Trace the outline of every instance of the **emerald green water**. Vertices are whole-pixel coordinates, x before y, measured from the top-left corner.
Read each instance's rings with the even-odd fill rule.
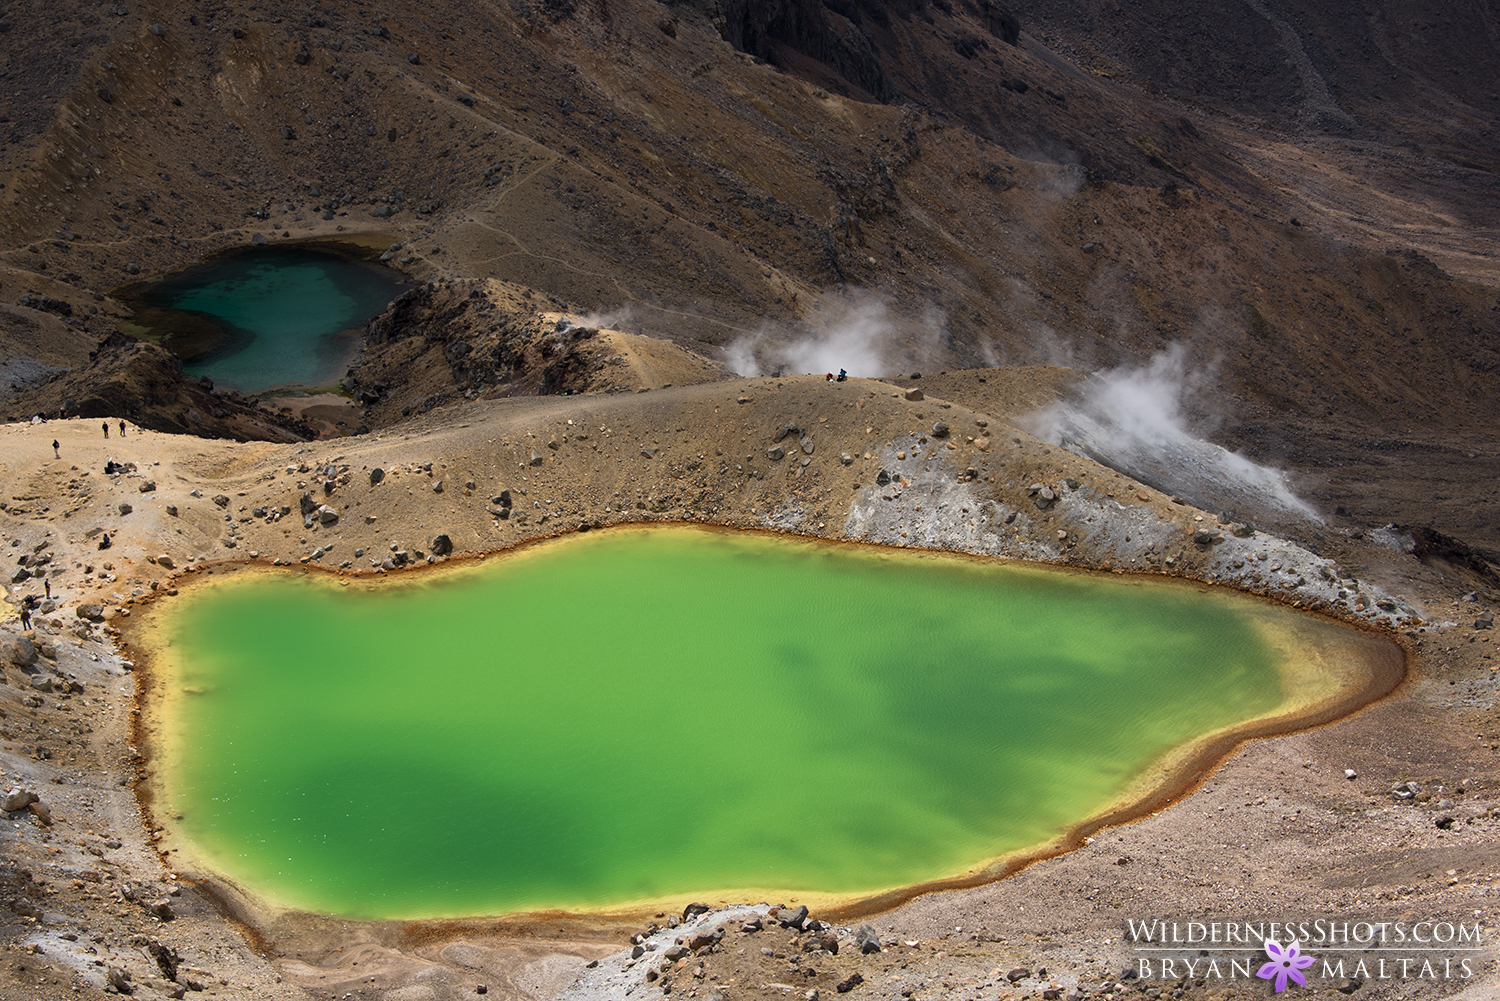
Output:
[[[1276,660],[1247,619],[1219,597],[1105,577],[683,528],[590,533],[411,585],[338,584],[309,576],[256,574],[184,595],[165,626],[175,672],[167,716],[165,792],[182,830],[220,870],[269,899],[314,910],[370,917],[454,916],[552,907],[587,908],[729,888],[847,893],[883,889],[949,875],[1004,852],[1043,842],[1107,806],[1164,751],[1202,733],[1273,711],[1283,700]]]
[[[389,269],[344,255],[320,251],[304,246],[247,248],[178,273],[126,295],[135,305],[139,325],[184,360],[184,371],[191,376],[207,376],[219,385],[253,395],[277,386],[326,386],[341,378],[361,343],[363,325],[406,288]]]

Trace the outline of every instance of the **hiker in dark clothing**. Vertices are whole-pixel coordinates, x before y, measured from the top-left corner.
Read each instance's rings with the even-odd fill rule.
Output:
[[[60,444],[58,440],[54,440],[52,443],[52,447],[54,448],[55,457],[60,459]]]
[[[104,532],[98,545],[98,550],[106,550],[110,548],[112,544],[109,534]]]
[[[122,439],[125,435],[126,431],[126,422],[122,420],[119,423],[119,432]]]
[[[109,437],[109,427],[108,422],[104,422],[102,426],[104,436],[107,440]]]

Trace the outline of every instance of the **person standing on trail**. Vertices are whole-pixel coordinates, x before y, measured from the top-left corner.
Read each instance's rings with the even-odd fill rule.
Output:
[[[58,440],[54,439],[52,443],[52,447],[54,448],[55,458],[60,458],[60,444]]]
[[[108,422],[104,422],[102,426],[104,436],[107,440],[109,437],[109,427]]]
[[[20,609],[19,613],[23,631],[27,631],[31,630],[31,612],[29,606],[23,603]]]
[[[126,423],[123,419],[119,423],[119,427],[120,437],[123,438],[126,432]]]

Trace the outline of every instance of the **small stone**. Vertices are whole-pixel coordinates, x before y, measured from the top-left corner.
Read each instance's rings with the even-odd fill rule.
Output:
[[[649,459],[653,459],[660,454],[660,450],[656,448],[644,448],[640,450],[642,456]]]
[[[864,982],[862,974],[855,972],[845,979],[837,983],[835,987],[836,992],[840,994],[847,993],[860,984]]]
[[[1434,823],[1437,828],[1445,830],[1451,829],[1455,823],[1455,819],[1452,815],[1444,814],[1436,819]]]
[[[434,537],[429,548],[434,556],[446,556],[451,554],[453,550],[453,545],[450,538],[447,534],[442,534]]]
[[[797,424],[789,422],[781,426],[773,439],[773,443],[778,443],[784,439],[788,434],[802,434],[802,429]]]
[[[150,33],[158,37],[162,37],[166,34],[166,29],[164,25],[158,22],[159,23],[152,23],[149,28]]]
[[[779,461],[785,458],[786,454],[785,450],[781,445],[776,445],[766,450],[766,457],[772,461]]]
[[[854,932],[854,941],[862,955],[880,952],[881,948],[878,934],[872,926],[866,924],[861,926]]]
[[[129,994],[133,993],[133,987],[130,983],[126,972],[117,966],[108,966],[106,973],[106,979],[109,985],[121,994]]]
[[[808,908],[804,905],[800,905],[794,909],[782,908],[777,917],[778,923],[783,927],[801,929],[808,915]]]
[[[339,517],[337,510],[328,505],[319,505],[316,510],[317,517],[320,522],[325,525],[334,523],[338,521]]]
[[[1484,630],[1493,629],[1494,625],[1494,613],[1486,613],[1476,618],[1474,622],[1474,628]]]
[[[172,517],[179,517],[179,512],[176,505],[166,505],[165,510],[168,515]]]
[[[445,488],[444,481],[438,479],[432,486],[433,492],[439,494],[443,493]]]
[[[212,499],[213,503],[221,508],[226,508],[230,502],[230,498],[226,495],[222,494],[217,494]]]
[[[712,909],[708,904],[699,902],[693,902],[685,906],[680,919],[685,922],[696,916],[707,913]]]
[[[163,553],[158,555],[156,559],[157,564],[162,567],[167,569],[171,569],[175,568],[175,560],[168,554]]]
[[[1357,778],[1357,772],[1351,768],[1345,768],[1344,773],[1346,779],[1352,781]]]
[[[102,605],[97,603],[86,603],[78,605],[75,609],[75,614],[78,618],[94,622],[102,622],[104,619],[104,610]]]
[[[369,482],[372,487],[380,483],[385,477],[385,471],[380,467],[373,467],[369,473]]]
[[[951,432],[948,424],[943,422],[935,422],[932,428],[931,436],[940,439],[947,438]]]
[[[1363,984],[1362,980],[1354,979],[1346,979],[1338,986],[1337,990],[1341,993],[1347,995],[1352,994],[1361,988]]]
[[[1021,980],[1025,979],[1031,975],[1031,970],[1024,968],[1016,968],[1009,971],[1006,975],[1007,979],[1013,983],[1019,982]]]
[[[922,401],[924,397],[923,391],[917,388],[912,388],[905,391],[904,396],[905,400],[912,402]]]
[[[532,450],[530,454],[529,465],[534,466],[539,466],[543,464],[544,458],[539,452]]]
[[[155,481],[147,481],[138,487],[138,492],[143,493],[147,493],[155,491],[157,488]]]
[[[0,799],[0,809],[8,812],[24,809],[40,799],[34,791],[24,789],[19,786],[12,786]]]
[[[133,512],[133,506],[128,503],[120,503],[118,506],[119,515],[126,516]]]
[[[800,447],[804,454],[811,455],[814,453],[814,443],[810,436],[803,435],[800,440]]]

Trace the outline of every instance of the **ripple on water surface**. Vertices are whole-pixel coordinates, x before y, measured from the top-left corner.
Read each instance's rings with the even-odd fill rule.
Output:
[[[1205,589],[948,557],[683,528],[593,532],[406,583],[340,585],[325,577],[243,571],[153,610],[161,648],[163,796],[194,853],[241,885],[278,904],[369,917],[453,916],[556,907],[592,909],[721,889],[862,894],[962,873],[1002,854],[1042,843],[1119,802],[1171,748],[1316,695],[1298,691],[1263,617],[1295,613]]]

